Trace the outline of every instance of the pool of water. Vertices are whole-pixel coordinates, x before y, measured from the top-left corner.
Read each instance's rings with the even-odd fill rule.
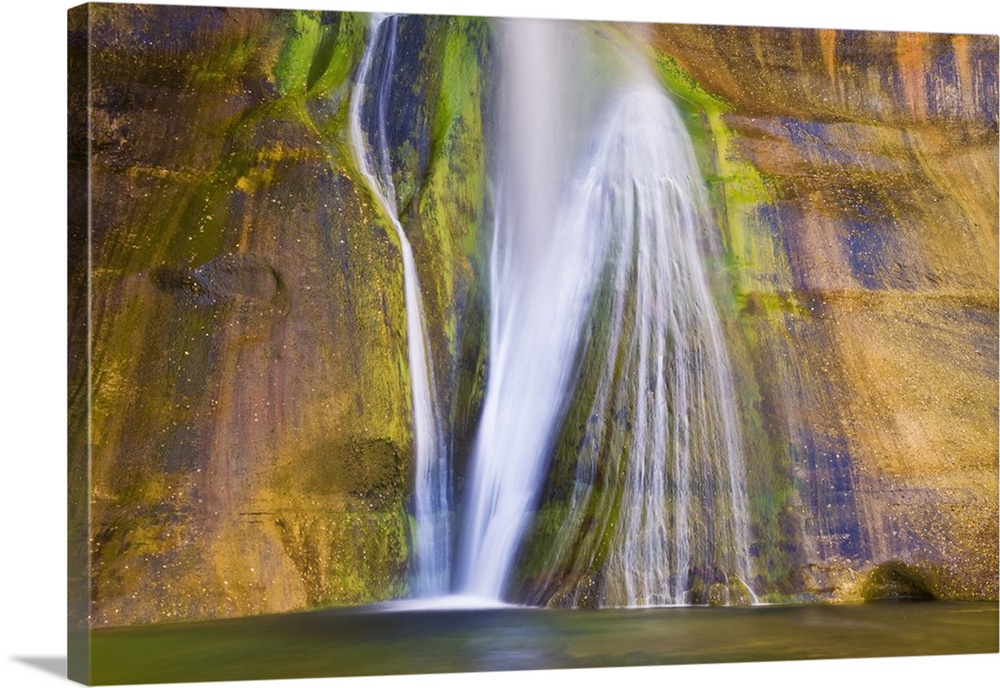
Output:
[[[670,608],[618,610],[556,610],[513,607],[474,609],[428,609],[385,606],[336,609],[238,619],[94,630],[91,636],[92,682],[103,684],[461,672],[866,657],[988,653],[998,653],[998,604],[926,602],[843,605],[798,605],[745,608]]]

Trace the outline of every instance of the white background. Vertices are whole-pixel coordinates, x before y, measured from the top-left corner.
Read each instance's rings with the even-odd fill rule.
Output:
[[[0,74],[0,168],[3,211],[0,217],[0,313],[3,373],[0,382],[2,532],[0,554],[1,686],[27,687],[65,684],[65,365],[65,179],[65,46],[66,12],[73,2],[16,0],[3,6]],[[732,0],[690,0],[680,3],[658,0],[557,1],[553,0],[311,0],[231,1],[191,0],[188,4],[548,17],[614,19],[670,22],[899,30],[998,34],[997,11],[993,0],[945,0],[888,3],[875,0],[802,0],[795,2]],[[386,677],[212,684],[222,686],[304,688],[322,685],[343,688],[501,686],[513,682],[524,688],[573,681],[577,686],[756,685],[776,686],[793,683],[806,687],[887,685],[922,686],[992,682],[1000,672],[1000,655],[974,655],[943,658],[793,662],[496,674]]]

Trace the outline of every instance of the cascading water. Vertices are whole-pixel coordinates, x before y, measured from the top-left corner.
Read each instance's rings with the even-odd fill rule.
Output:
[[[747,595],[752,572],[740,418],[724,341],[700,251],[711,223],[691,145],[675,107],[638,58],[620,55],[619,78],[604,95],[608,105],[594,122],[583,116],[581,141],[573,141],[570,114],[584,109],[585,90],[574,90],[573,74],[581,69],[580,55],[560,56],[557,23],[515,21],[508,24],[504,41],[510,126],[502,137],[510,154],[500,168],[501,200],[491,262],[492,313],[489,374],[467,503],[468,521],[459,569],[463,592],[499,599],[539,492],[567,404],[578,381],[578,359],[602,362],[590,409],[595,426],[579,454],[575,491],[564,527],[556,540],[553,560],[573,556],[577,572],[594,566],[598,548],[604,550],[597,604],[624,606],[682,603],[694,581],[739,578]],[[587,532],[587,521],[602,525],[604,536]],[[599,473],[605,483],[601,491],[593,488]],[[588,316],[600,325],[584,329]]]
[[[451,554],[450,517],[450,474],[439,412],[434,395],[434,379],[424,323],[422,298],[413,252],[398,215],[387,134],[387,110],[389,106],[395,56],[395,42],[398,20],[395,16],[374,15],[372,19],[369,41],[362,59],[351,98],[350,117],[350,137],[359,168],[376,200],[390,221],[398,236],[403,265],[408,339],[408,361],[411,379],[411,396],[415,453],[415,571],[413,587],[417,596],[434,596],[446,594],[449,586]]]
[[[494,172],[494,232],[490,260],[489,370],[462,511],[464,525],[455,557],[455,588],[451,590],[450,473],[434,386],[413,253],[398,217],[386,128],[392,88],[396,17],[377,17],[361,63],[351,103],[351,139],[361,172],[398,235],[403,259],[416,459],[416,533],[414,591],[419,598],[449,594],[501,601],[570,407],[589,408],[586,436],[576,449],[575,482],[561,528],[552,541],[546,577],[557,580],[564,600],[611,606],[641,606],[702,601],[692,590],[722,583],[727,595],[738,589],[752,600],[748,505],[739,411],[724,339],[704,266],[703,250],[710,242],[711,222],[691,144],[677,111],[643,61],[602,32],[586,32],[562,22],[515,20],[501,26],[502,77],[499,93],[499,155]],[[572,589],[584,575],[600,582],[583,593]]]
[[[673,104],[653,81],[639,76],[617,96],[595,155],[596,174],[584,192],[591,211],[588,221],[612,236],[603,283],[594,302],[603,335],[592,334],[586,345],[599,371],[588,418],[597,419],[579,453],[574,494],[559,543],[564,551],[579,537],[580,524],[589,512],[607,529],[609,557],[603,567],[596,603],[613,606],[641,606],[684,603],[698,578],[706,585],[722,581],[727,594],[735,588],[754,598],[746,583],[751,580],[750,534],[740,416],[722,330],[711,295],[700,248],[710,225],[691,145]],[[585,569],[593,562],[577,560],[576,566]],[[599,472],[605,484],[595,489]]]
[[[558,23],[543,21],[512,21],[503,35],[507,70],[504,81],[506,131],[500,133],[509,156],[501,162],[499,199],[490,266],[491,307],[489,372],[466,503],[467,529],[463,536],[459,565],[460,593],[499,600],[538,492],[558,422],[573,381],[572,372],[581,329],[606,239],[599,230],[593,232],[580,212],[568,212],[559,197],[567,153],[559,129],[569,126],[568,112],[560,110],[560,54],[551,52],[558,43]]]

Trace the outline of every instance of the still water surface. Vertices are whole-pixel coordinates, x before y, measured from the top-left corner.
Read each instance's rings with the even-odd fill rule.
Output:
[[[511,607],[494,609],[408,610],[389,607],[347,608],[229,620],[96,630],[92,635],[93,683],[134,683],[514,670],[833,658],[983,653],[998,653],[998,604],[926,602],[855,605],[801,605],[746,608],[670,608],[618,610],[552,610]]]

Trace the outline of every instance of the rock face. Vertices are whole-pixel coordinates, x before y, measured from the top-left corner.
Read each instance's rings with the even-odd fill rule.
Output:
[[[387,599],[404,593],[407,585],[411,435],[402,276],[397,239],[373,203],[346,142],[347,98],[368,25],[364,15],[189,8],[91,5],[77,31],[90,33],[91,259],[71,266],[72,311],[83,323],[90,296],[91,378],[82,360],[71,371],[71,456],[80,481],[89,451],[90,526],[90,558],[92,622],[101,625],[237,615]],[[478,76],[481,27],[455,19],[417,18],[401,23],[401,42],[409,52],[411,98],[394,141],[407,158],[398,161],[407,227],[418,255],[442,388],[468,405],[471,373],[457,364],[468,319],[480,319],[478,267],[484,169]],[[86,513],[78,494],[74,514]]]
[[[659,26],[653,39],[668,74],[678,66],[698,84],[688,92],[694,114],[716,150],[705,157],[724,227],[739,321],[745,334],[765,424],[784,435],[794,488],[788,503],[791,532],[802,547],[794,558],[794,587],[823,596],[856,596],[860,575],[873,565],[897,560],[933,570],[933,594],[962,597],[997,597],[997,310],[998,306],[997,37],[703,27]]]
[[[399,245],[355,164],[347,134],[348,101],[367,32],[368,17],[353,14],[93,4],[71,13],[70,278],[70,542],[76,622],[111,625],[243,615],[389,599],[407,593],[413,457],[406,324]],[[650,54],[685,111],[714,203],[723,246],[716,287],[729,332],[747,430],[758,586],[774,596],[857,597],[864,572],[887,561],[918,568],[931,594],[997,598],[997,387],[998,309],[997,41],[990,37],[658,26],[648,35]],[[492,226],[489,178],[493,57],[488,20],[410,16],[400,21],[395,113],[390,125],[400,213],[418,263],[437,385],[459,475],[475,430],[487,354],[485,250]],[[557,592],[585,588],[589,571],[561,571],[559,581],[538,582],[548,514],[558,513],[562,451],[522,556],[515,588],[543,603],[558,603]]]

